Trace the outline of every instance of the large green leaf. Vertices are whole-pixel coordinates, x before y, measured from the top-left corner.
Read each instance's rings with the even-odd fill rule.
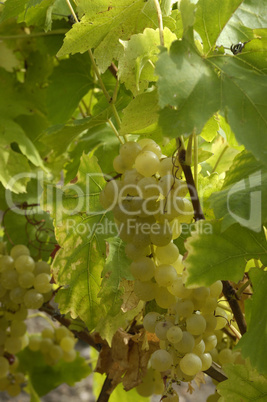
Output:
[[[241,353],[245,358],[249,357],[252,366],[256,368],[260,374],[267,374],[267,366],[266,355],[262,351],[266,351],[267,345],[267,302],[266,298],[267,280],[267,272],[257,268],[249,270],[249,276],[252,282],[253,292],[253,296],[245,302],[245,308],[248,325],[248,330],[242,337],[236,348],[241,348]]]
[[[64,123],[69,119],[81,100],[94,85],[93,81],[93,77],[91,73],[91,65],[88,53],[83,55],[75,55],[65,60],[60,61],[59,65],[54,69],[52,74],[49,78],[49,85],[47,91],[48,118],[52,124],[59,124]]]
[[[159,35],[159,29],[146,28],[143,33],[133,35],[129,41],[123,41],[124,50],[118,64],[118,76],[121,82],[125,83],[126,88],[131,90],[135,97],[138,93],[142,93],[149,85],[150,81],[156,81],[157,79],[154,73],[154,67],[159,51],[160,40]],[[163,31],[165,47],[169,48],[172,42],[177,39],[175,34],[173,34],[166,26]]]
[[[267,75],[261,75],[239,58],[232,56],[218,56],[207,59],[212,65],[217,67],[220,73],[221,89],[220,99],[221,103],[221,110],[224,112],[226,119],[229,123],[239,143],[243,144],[259,159],[263,162],[267,163],[267,124],[266,113],[267,101],[265,96],[267,89]]]
[[[263,223],[267,222],[267,207],[264,201],[267,196],[267,169],[261,162],[257,161],[251,153],[245,151],[237,155],[231,167],[226,175],[223,187],[220,192],[215,193],[211,195],[210,200],[211,207],[213,208],[217,219],[223,218],[222,228],[225,229],[233,224],[237,222],[253,230],[260,231]]]
[[[233,44],[239,43],[239,41],[243,42],[254,38],[253,29],[258,28],[266,28],[267,23],[266,8],[266,0],[257,0],[256,2],[253,0],[243,0],[242,4],[238,8],[222,32],[218,39],[217,44],[229,47]]]
[[[90,2],[84,9],[85,14],[79,23],[74,24],[73,28],[67,33],[64,43],[57,56],[63,56],[67,54],[82,53],[90,49],[95,49],[94,54],[101,72],[105,71],[111,63],[113,59],[117,59],[123,51],[123,47],[119,40],[128,40],[131,35],[140,32],[149,27],[157,28],[157,16],[153,0],[144,3],[144,0],[122,0],[119,2],[111,2],[108,0],[104,0],[96,3],[92,6]]]
[[[243,0],[199,0],[197,4],[196,19],[194,26],[194,29],[198,32],[201,37],[203,44],[203,51],[207,54],[216,44],[216,42],[221,32],[240,4],[242,4]]]
[[[24,11],[25,5],[30,1],[28,0],[6,0],[4,6],[4,8],[1,14],[0,18],[0,22],[2,22],[9,18],[17,17],[20,13]]]
[[[161,113],[161,119],[170,121],[173,128],[171,135],[190,134],[195,128],[197,133],[201,132],[205,124],[210,118],[220,107],[220,89],[218,77],[207,61],[200,56],[194,47],[184,40],[174,42],[171,47],[169,52],[166,51],[162,52],[156,65],[156,72],[159,76],[158,82],[159,104],[161,108],[169,105],[178,109],[175,110],[164,109]]]
[[[62,313],[70,312],[73,317],[79,316],[91,331],[97,325],[99,318],[104,316],[106,309],[98,296],[101,284],[101,275],[106,254],[106,244],[105,239],[109,237],[108,228],[108,218],[99,203],[99,194],[105,183],[102,173],[97,163],[96,158],[82,155],[77,182],[56,190],[56,191],[48,187],[46,195],[47,209],[52,215],[54,219],[56,238],[61,248],[56,255],[52,268],[56,282],[62,287],[57,294],[56,299]]]
[[[262,402],[266,401],[267,395],[267,381],[266,377],[261,376],[246,363],[246,365],[235,365],[231,364],[224,366],[224,370],[228,378],[227,380],[222,382],[218,384],[218,389],[221,396],[223,397],[218,400],[221,402],[229,402],[227,401],[236,402],[246,402],[257,401]],[[261,349],[262,356],[264,354]],[[256,341],[254,344],[257,346]]]
[[[200,221],[196,223],[196,232],[192,237],[188,238],[185,244],[188,254],[185,260],[185,265],[187,268],[188,274],[187,285],[193,285],[204,286],[209,285],[217,280],[230,280],[237,282],[242,279],[247,261],[253,258],[260,259],[265,266],[267,262],[267,245],[264,232],[257,233],[242,227],[238,224],[233,225],[223,233],[221,226],[221,222],[210,222]]]
[[[47,365],[41,352],[34,352],[26,348],[21,352],[19,354],[20,367],[22,371],[30,376],[31,385],[36,393],[40,396],[46,395],[49,392],[61,384],[66,383],[72,387],[77,382],[88,376],[91,372],[91,368],[86,364],[85,359],[78,355],[74,361],[68,363],[61,360],[56,364],[52,366]]]

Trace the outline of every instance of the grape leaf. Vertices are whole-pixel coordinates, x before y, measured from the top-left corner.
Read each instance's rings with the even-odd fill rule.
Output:
[[[221,32],[240,4],[242,4],[243,0],[199,0],[197,4],[196,18],[194,26],[194,29],[198,32],[202,39],[203,45],[203,50],[205,54],[209,53],[212,48],[216,45],[216,42]]]
[[[229,123],[239,143],[244,144],[246,148],[252,152],[256,157],[266,164],[267,160],[267,138],[266,134],[267,128],[267,121],[265,111],[266,111],[267,103],[265,94],[267,89],[267,76],[261,75],[243,61],[235,57],[223,56],[211,57],[207,60],[217,67],[220,72],[221,78],[221,93],[220,97],[222,105],[221,108],[225,115],[226,119]],[[255,125],[257,128],[255,132]],[[250,135],[254,132],[253,136]]]
[[[238,58],[242,60],[254,68],[255,70],[266,74],[267,70],[266,65],[267,43],[267,38],[259,38],[251,40],[247,43],[246,43],[244,48],[242,52],[235,56]]]
[[[210,142],[214,139],[217,134],[218,129],[219,131],[219,126],[217,117],[213,116],[206,122],[206,123],[202,130],[200,134],[202,138],[203,138],[207,141]]]
[[[207,63],[186,40],[174,42],[171,46],[169,53],[165,51],[160,54],[156,67],[156,72],[159,76],[158,82],[159,102],[160,107],[163,108],[168,105],[176,107],[179,110],[170,110],[167,108],[162,111],[160,118],[168,122],[171,120],[171,124],[173,128],[170,135],[175,136],[183,134],[190,134],[195,127],[197,133],[201,132],[205,124],[220,107],[220,94],[219,81],[217,76],[213,70]]]
[[[218,45],[223,45],[228,47],[241,41],[242,42],[253,39],[255,37],[252,29],[259,28],[265,28],[267,24],[266,9],[266,4],[265,0],[259,0],[256,2],[252,0],[244,0],[238,8],[222,32],[217,42]]]
[[[265,266],[267,262],[267,245],[264,232],[257,233],[242,227],[238,224],[233,225],[223,233],[220,221],[208,222],[200,221],[196,223],[196,230],[195,234],[186,240],[185,247],[188,252],[185,263],[188,273],[187,285],[207,286],[218,280],[230,280],[237,282],[242,279],[247,261],[253,258],[260,259]]]
[[[158,96],[157,91],[152,91],[150,92],[146,92],[142,94],[136,96],[128,105],[123,111],[122,124],[121,123],[120,133],[122,135],[130,133],[140,133],[145,128],[157,123],[158,117],[159,106],[158,105]]]
[[[122,304],[122,298],[123,290],[124,289],[120,288],[121,280],[124,279],[132,280],[134,279],[130,272],[129,268],[131,261],[126,257],[125,252],[125,245],[119,237],[115,237],[107,240],[109,244],[109,254],[104,267],[102,274],[103,278],[101,284],[101,289],[98,296],[101,298],[101,303],[104,304],[108,311],[108,315],[115,316],[119,311]],[[114,235],[116,234],[115,225],[114,223]]]
[[[30,376],[31,384],[35,391],[40,396],[45,395],[53,389],[63,383],[67,383],[68,385],[73,386],[77,382],[86,377],[91,373],[91,369],[84,359],[78,355],[73,362],[65,362],[62,360],[52,366],[47,365],[41,352],[34,352],[26,348],[18,354],[20,365],[22,372],[26,373]]]
[[[6,0],[4,6],[3,10],[0,17],[0,22],[2,22],[10,18],[17,17],[20,13],[24,11],[25,5],[30,1],[28,0]]]
[[[130,41],[121,41],[124,47],[124,51],[119,59],[118,68],[118,76],[121,82],[125,83],[126,88],[132,91],[135,96],[141,93],[148,88],[149,82],[158,80],[154,73],[154,67],[159,51],[160,40],[159,35],[159,29],[146,28],[143,33],[132,35]],[[177,39],[175,33],[174,35],[166,26],[163,31],[165,47],[169,48],[172,42]]]
[[[245,151],[237,155],[231,167],[226,175],[223,187],[220,192],[212,194],[210,198],[210,203],[217,219],[223,218],[222,228],[225,229],[237,221],[244,226],[257,231],[261,230],[261,225],[267,221],[267,210],[265,200],[267,196],[267,170],[263,163],[257,161],[251,153]]]
[[[64,43],[58,54],[59,57],[72,53],[82,53],[93,48],[95,49],[94,53],[100,72],[104,72],[111,63],[113,59],[118,59],[123,49],[123,47],[119,40],[128,40],[131,35],[140,32],[149,27],[157,28],[157,17],[153,0],[144,3],[144,0],[122,0],[111,5],[109,1],[105,0],[106,1],[98,2],[92,7],[91,5],[84,10],[85,14],[82,18],[80,22],[75,24],[65,37]]]
[[[26,8],[26,10],[21,13],[18,17],[18,23],[25,22],[29,26],[34,25],[43,28],[47,31],[51,29],[52,19],[52,14],[53,4],[56,0],[42,0],[41,2],[37,1],[30,1]]]
[[[97,163],[96,158],[82,155],[77,182],[59,189],[48,187],[43,201],[44,209],[49,211],[54,219],[56,238],[61,248],[57,253],[53,263],[52,269],[56,282],[63,287],[57,294],[56,300],[59,304],[60,311],[64,313],[70,312],[73,318],[79,316],[86,324],[90,331],[97,325],[99,318],[104,316],[106,309],[98,296],[101,283],[101,275],[106,254],[106,244],[105,239],[109,237],[109,221],[106,213],[99,203],[99,194],[105,183],[102,173]]]
[[[61,60],[58,66],[54,69],[52,74],[49,78],[49,84],[47,92],[48,118],[52,124],[59,124],[64,123],[69,119],[81,100],[94,85],[91,73],[91,65],[88,53],[83,55],[75,55],[65,60]],[[60,89],[60,97],[59,94],[59,87]]]
[[[260,374],[267,374],[267,368],[266,357],[263,351],[266,351],[267,345],[267,339],[266,335],[267,331],[267,303],[266,299],[267,279],[267,272],[257,268],[252,268],[249,272],[249,276],[252,282],[253,292],[252,297],[245,302],[245,308],[248,327],[247,332],[242,337],[237,346],[238,350],[240,347],[243,357],[245,358],[249,357],[251,365],[257,369]],[[266,394],[267,392],[267,386],[266,388]]]
[[[224,370],[228,378],[227,380],[222,382],[217,385],[219,392],[222,396],[219,401],[223,402],[227,402],[230,400],[234,402],[241,402],[260,401],[265,402],[267,395],[267,379],[259,374],[254,370],[252,370],[249,366],[247,362],[246,365],[237,365],[229,364],[224,366]],[[254,346],[258,346],[256,342],[254,342]],[[261,353],[263,355],[262,350]]]

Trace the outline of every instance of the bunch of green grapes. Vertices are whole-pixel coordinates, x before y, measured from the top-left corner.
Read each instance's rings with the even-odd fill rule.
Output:
[[[14,397],[20,394],[22,387],[26,384],[26,380],[24,374],[18,370],[19,361],[17,357],[10,363],[8,359],[4,356],[0,356],[0,391],[6,391],[10,397]]]
[[[43,354],[46,364],[51,365],[55,365],[58,361],[62,359],[66,362],[71,362],[75,360],[77,356],[77,353],[75,349],[75,345],[77,341],[74,336],[72,332],[65,327],[63,326],[57,328],[51,327],[44,328],[41,334],[35,334],[30,337],[28,346],[30,350],[35,351],[39,351]]]
[[[170,379],[180,381],[191,381],[198,372],[207,370],[212,365],[212,356],[210,352],[216,348],[217,340],[215,332],[220,330],[226,325],[230,318],[222,307],[217,304],[222,291],[222,282],[218,281],[208,287],[189,289],[184,284],[185,270],[178,247],[173,242],[181,233],[181,223],[191,223],[194,213],[191,202],[187,197],[187,185],[182,179],[182,170],[178,160],[163,156],[160,148],[152,139],[143,139],[137,142],[127,142],[120,147],[120,153],[114,160],[114,168],[119,174],[117,180],[110,180],[100,194],[100,202],[105,209],[112,210],[118,229],[118,234],[126,244],[125,253],[132,260],[129,269],[134,279],[134,291],[140,300],[147,302],[154,300],[160,309],[164,309],[167,313],[149,312],[144,318],[143,325],[146,330],[156,334],[160,341],[160,349],[153,353],[150,361],[152,369],[161,372],[168,372]],[[170,393],[167,398],[172,398],[178,400],[176,394]]]
[[[27,327],[25,321],[28,315],[28,309],[37,309],[41,307],[43,303],[51,298],[52,292],[50,269],[50,265],[43,261],[36,262],[31,258],[29,249],[23,245],[16,245],[11,249],[10,256],[6,253],[0,254],[0,378],[1,380],[0,389],[6,390],[12,396],[17,395],[24,380],[24,376],[20,373],[13,372],[15,366],[9,364],[9,360],[27,346],[29,340],[27,334]],[[4,247],[0,248],[4,252]]]

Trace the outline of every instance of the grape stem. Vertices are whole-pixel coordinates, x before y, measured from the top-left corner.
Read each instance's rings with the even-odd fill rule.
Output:
[[[158,0],[154,0],[155,5],[157,12],[159,28],[160,44],[162,46],[164,46],[164,39],[163,26],[163,22],[161,8]]]

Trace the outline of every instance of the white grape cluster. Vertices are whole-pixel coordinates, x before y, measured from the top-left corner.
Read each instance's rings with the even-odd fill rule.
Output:
[[[145,330],[156,334],[160,341],[160,349],[153,353],[150,360],[151,368],[160,372],[169,372],[172,379],[179,381],[191,381],[198,372],[207,370],[212,365],[212,357],[209,352],[216,347],[217,338],[213,331],[223,328],[229,319],[224,309],[218,306],[217,301],[222,291],[222,282],[218,281],[209,287],[201,287],[194,289],[187,289],[184,284],[184,266],[178,248],[173,241],[181,234],[181,223],[191,223],[194,213],[191,201],[186,197],[188,189],[186,184],[182,179],[182,169],[177,160],[163,155],[159,146],[152,139],[142,139],[137,142],[127,142],[120,146],[120,153],[114,160],[114,168],[119,174],[117,180],[110,180],[100,194],[101,205],[108,210],[112,210],[121,240],[126,242],[125,253],[132,261],[129,268],[134,278],[134,290],[139,299],[147,302],[154,299],[159,307],[166,310],[165,315],[150,311],[144,318],[143,323]],[[178,396],[174,393],[167,396],[171,400],[177,400]]]
[[[155,299],[159,306],[165,308],[175,302],[175,297],[170,287],[174,281],[178,280],[183,268],[178,248],[173,242],[180,234],[180,224],[184,222],[191,222],[193,215],[193,208],[191,203],[185,196],[188,190],[186,184],[181,178],[182,169],[178,162],[169,157],[164,157],[159,146],[152,139],[143,139],[137,142],[127,142],[120,147],[120,154],[114,160],[114,169],[121,174],[119,180],[110,180],[100,194],[100,202],[105,209],[112,210],[121,240],[126,241],[125,253],[133,261],[129,268],[135,280],[135,293],[142,300],[147,301]]]
[[[55,365],[58,361],[62,359],[66,362],[71,362],[75,360],[77,356],[77,353],[75,349],[75,345],[77,341],[74,336],[73,333],[63,326],[55,328],[51,327],[44,328],[41,334],[34,334],[30,336],[28,348],[34,352],[39,351],[43,354],[46,364],[51,365]]]
[[[24,381],[24,375],[15,371],[16,367],[12,361],[15,355],[27,346],[29,340],[26,333],[27,329],[25,321],[28,314],[28,309],[37,309],[41,307],[43,303],[51,298],[52,290],[50,270],[50,266],[44,261],[35,262],[30,256],[30,251],[25,245],[15,245],[11,250],[10,255],[4,253],[0,255],[0,390],[5,390],[12,396],[18,395],[21,389],[21,385]],[[5,247],[1,247],[3,251]]]

